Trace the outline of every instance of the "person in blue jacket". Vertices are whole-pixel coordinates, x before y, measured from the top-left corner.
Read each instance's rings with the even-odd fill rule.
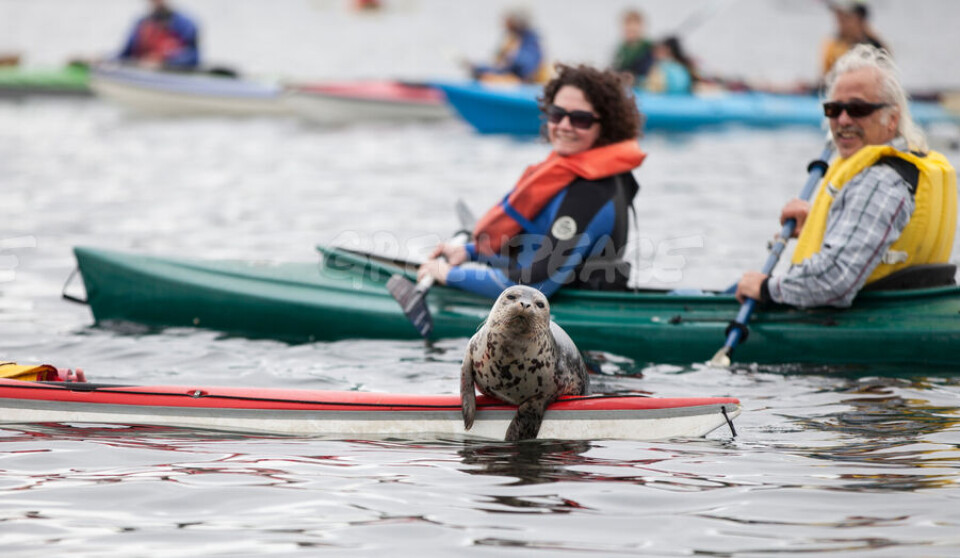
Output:
[[[553,149],[545,160],[528,168],[511,191],[479,220],[468,245],[450,242],[439,245],[418,271],[418,280],[431,275],[437,282],[495,299],[507,287],[518,284],[530,285],[549,296],[562,287],[601,290],[625,289],[631,266],[622,257],[627,241],[629,209],[639,187],[631,172],[646,158],[638,143],[641,118],[635,101],[621,74],[589,67],[557,65],[558,75],[546,85],[539,103],[547,121],[544,132]]]
[[[198,39],[198,30],[196,24],[184,15],[171,9],[164,0],[150,0],[151,12],[138,20],[131,31],[118,59],[125,61],[131,61],[145,67],[176,69],[195,69],[199,64]]]
[[[538,34],[533,30],[529,17],[524,11],[516,10],[508,13],[504,16],[505,38],[497,52],[495,60],[492,64],[470,64],[472,78],[482,81],[517,81],[531,83],[544,83],[549,73],[544,57]]]

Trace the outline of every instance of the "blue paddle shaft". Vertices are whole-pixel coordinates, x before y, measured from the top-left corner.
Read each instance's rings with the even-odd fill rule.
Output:
[[[733,324],[729,331],[724,348],[728,354],[739,344],[750,318],[756,307],[757,303],[756,299],[748,298],[742,305]],[[829,140],[818,160],[811,163],[807,181],[799,196],[801,200],[808,201],[826,170],[826,164],[834,148]],[[771,249],[761,272],[769,276],[777,264],[788,240],[792,235],[796,227],[796,220],[791,218],[784,223],[779,237]]]

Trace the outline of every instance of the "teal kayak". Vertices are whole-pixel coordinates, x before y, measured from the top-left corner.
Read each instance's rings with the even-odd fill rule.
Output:
[[[322,246],[323,263],[266,263],[231,261],[206,261],[148,256],[79,247],[75,253],[91,309],[98,324],[118,320],[158,326],[194,326],[254,337],[265,337],[297,342],[354,338],[415,339],[419,336],[385,286],[394,272],[414,277],[415,267],[403,262]],[[954,365],[960,346],[960,287],[950,286],[910,290],[862,293],[850,309],[823,308],[803,310],[780,306],[759,310],[751,321],[749,338],[734,353],[734,362],[774,363]],[[552,317],[567,331],[582,350],[605,351],[644,362],[681,363],[706,362],[723,343],[727,326],[740,308],[733,296],[720,294],[677,296],[661,291],[602,292],[565,289],[551,297]],[[470,337],[488,313],[492,300],[447,287],[433,287],[426,298],[434,322],[433,337]]]

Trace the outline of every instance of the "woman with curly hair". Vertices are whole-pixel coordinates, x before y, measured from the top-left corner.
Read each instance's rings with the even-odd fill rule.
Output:
[[[602,290],[626,288],[630,265],[621,258],[627,239],[628,211],[639,187],[631,172],[646,156],[637,144],[642,120],[633,96],[620,74],[584,66],[557,65],[557,76],[546,84],[539,105],[547,120],[542,133],[553,149],[545,160],[526,169],[512,190],[480,219],[468,244],[441,243],[419,270],[419,279],[431,275],[438,282],[493,298],[510,285],[521,284],[533,286],[549,296],[562,287]]]

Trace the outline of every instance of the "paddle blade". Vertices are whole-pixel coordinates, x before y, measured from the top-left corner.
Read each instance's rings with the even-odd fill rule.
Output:
[[[400,274],[394,274],[387,282],[388,291],[399,304],[404,313],[423,338],[428,337],[432,330],[432,319],[426,303],[424,290],[418,289],[416,284]]]
[[[719,350],[707,364],[712,367],[721,368],[727,368],[731,366],[730,350],[726,345]]]
[[[461,199],[458,199],[455,204],[455,208],[459,222],[462,228],[471,231],[475,228],[476,223],[476,219],[472,212],[465,202]]]

